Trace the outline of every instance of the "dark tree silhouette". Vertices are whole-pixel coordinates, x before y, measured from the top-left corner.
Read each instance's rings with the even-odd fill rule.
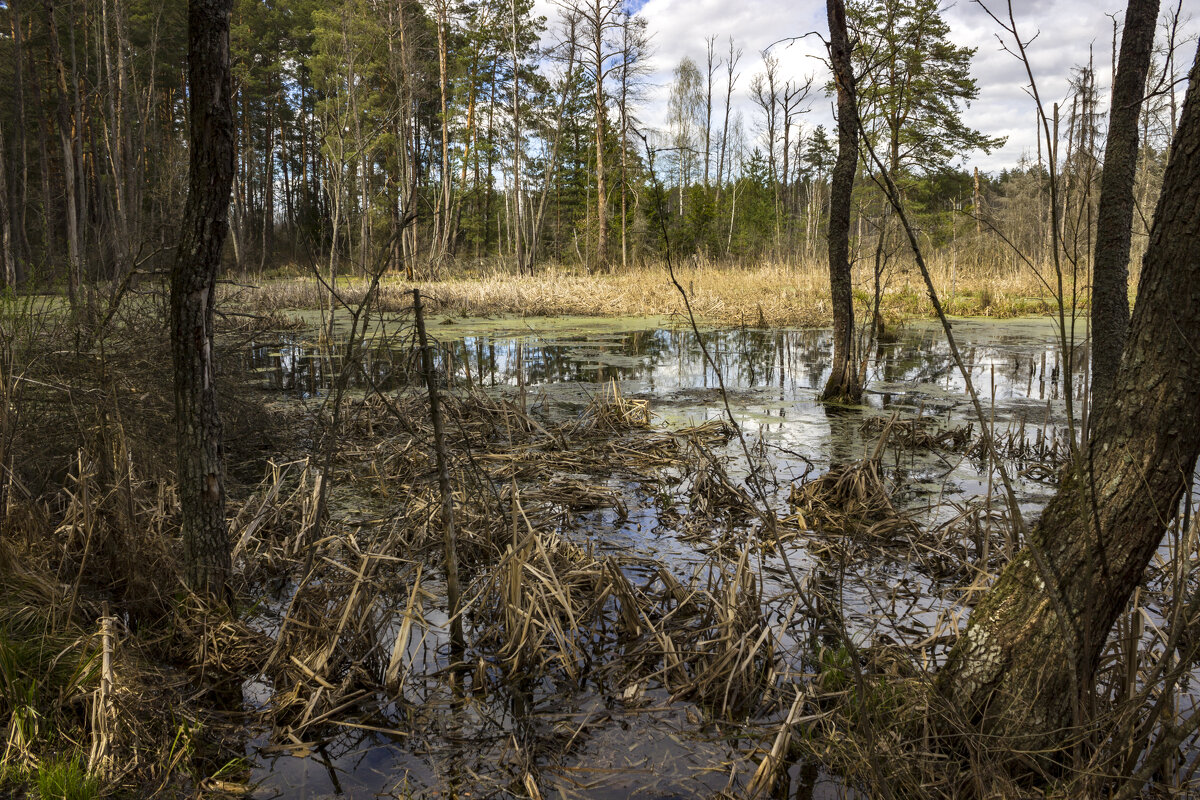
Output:
[[[851,216],[851,198],[858,157],[858,114],[856,102],[855,83],[843,0],[826,0],[830,34],[829,51],[835,79],[837,100],[838,152],[832,174],[828,234],[828,251],[834,330],[834,346],[833,367],[823,394],[824,399],[852,403],[861,401],[862,388],[853,352],[854,326],[851,267],[849,260],[849,239]]]
[[[188,193],[171,281],[171,336],[176,414],[178,476],[187,582],[197,592],[222,597],[231,568],[226,526],[221,423],[217,405],[213,344],[213,328],[216,278],[227,231],[227,214],[234,171],[235,137],[232,109],[229,34],[233,0],[188,0],[188,82],[190,93],[190,156]]]

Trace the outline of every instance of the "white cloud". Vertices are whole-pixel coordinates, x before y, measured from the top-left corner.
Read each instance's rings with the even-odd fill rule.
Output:
[[[748,127],[756,126],[759,112],[749,99],[750,78],[762,69],[761,50],[770,47],[780,60],[783,78],[815,77],[810,112],[801,119],[805,127],[833,124],[831,104],[819,89],[827,79],[822,38],[827,35],[825,3],[814,0],[647,0],[641,10],[653,39],[652,73],[641,116],[648,125],[664,126],[671,72],[685,55],[703,65],[706,36],[718,36],[717,51],[723,57],[730,35],[745,53],[737,68],[741,75],[734,96],[735,111],[743,112]],[[964,114],[966,123],[988,134],[1008,136],[1006,146],[990,154],[964,153],[961,163],[991,171],[1015,165],[1023,154],[1035,155],[1035,104],[1027,92],[1028,81],[1023,64],[1002,48],[998,33],[1010,47],[1013,42],[976,1],[947,2],[944,12],[956,43],[977,48],[972,69],[981,93]],[[1124,13],[1124,0],[1012,0],[1018,30],[1026,40],[1033,38],[1027,49],[1041,96],[1049,114],[1051,103],[1065,100],[1072,68],[1093,59],[1103,106],[1106,102],[1111,73],[1112,21],[1106,13]],[[1007,0],[985,0],[995,13],[1007,20]],[[714,105],[724,97],[724,68],[716,76]],[[1184,17],[1200,13],[1200,0],[1183,0]],[[552,20],[558,10],[549,1],[539,0],[538,11]],[[1179,56],[1180,72],[1185,73],[1194,50],[1189,48]],[[721,109],[714,109],[714,125],[719,126]],[[1187,32],[1194,35],[1197,25],[1193,20]],[[1165,10],[1173,0],[1163,0]]]

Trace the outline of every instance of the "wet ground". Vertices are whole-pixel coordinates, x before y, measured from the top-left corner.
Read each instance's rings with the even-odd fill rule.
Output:
[[[887,418],[922,419],[935,432],[978,426],[939,326],[923,322],[909,324],[870,356],[864,407],[836,409],[817,402],[829,368],[832,345],[828,331],[735,329],[694,331],[668,319],[449,320],[434,316],[430,326],[448,389],[474,387],[503,394],[548,419],[572,418],[614,385],[624,398],[648,401],[655,425],[671,428],[726,416],[726,398],[778,514],[787,514],[789,489],[797,482],[870,455]],[[647,685],[628,703],[627,687],[587,684],[568,691],[538,687],[502,698],[457,696],[439,679],[412,688],[394,717],[406,720],[407,735],[353,728],[312,750],[256,737],[249,748],[259,798],[532,795],[523,783],[497,789],[491,775],[499,762],[525,763],[546,749],[571,755],[540,766],[539,785],[543,796],[600,798],[706,796],[743,786],[754,768],[745,755],[755,747],[736,726],[699,724],[703,711]],[[1052,320],[956,320],[953,328],[991,426],[1011,444],[1018,492],[1029,519],[1053,492],[1053,474],[1030,468],[1051,457],[1066,435],[1068,368]],[[814,552],[801,535],[788,542],[791,568],[818,582],[837,580],[849,631],[861,642],[885,641],[898,630],[919,640],[953,625],[962,587],[927,564],[878,554],[834,575],[826,553]],[[676,523],[685,513],[683,493],[610,479],[625,507],[585,513],[573,533],[613,556],[647,555],[685,576],[708,565],[711,545]],[[898,506],[931,529],[973,505],[988,505],[997,479],[984,460],[961,452],[890,447],[882,460]],[[261,342],[246,355],[250,366],[280,399],[308,404],[319,400],[341,362],[308,333]],[[397,389],[413,379],[411,331],[400,321],[372,326],[369,365],[357,388]],[[778,560],[767,556],[761,565],[765,595],[775,598],[771,613],[783,639],[801,634],[790,629],[789,585]],[[792,797],[844,797],[850,791],[812,764],[798,764],[790,771]],[[719,454],[731,478],[744,482],[750,467],[736,436]],[[1078,417],[1086,349],[1075,347],[1072,414]],[[251,706],[266,695],[262,687],[246,687]]]

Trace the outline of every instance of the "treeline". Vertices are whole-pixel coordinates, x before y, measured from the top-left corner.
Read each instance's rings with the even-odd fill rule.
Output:
[[[651,31],[622,0],[562,0],[551,19],[533,16],[531,0],[341,2],[237,0],[231,40],[238,144],[227,264],[245,273],[291,264],[354,273],[381,263],[415,278],[439,275],[454,266],[498,265],[526,272],[550,261],[600,270],[661,258],[667,238],[676,254],[716,260],[798,260],[821,255],[834,147],[824,127],[807,123],[804,113],[833,89],[827,74],[789,75],[770,52],[757,73],[744,76],[738,42],[710,37],[674,69],[663,131],[644,125]],[[187,168],[186,7],[184,0],[11,0],[0,7],[0,258],[5,286],[66,286],[70,292],[169,264],[184,200]],[[989,177],[952,165],[1002,143],[964,124],[961,111],[979,92],[969,69],[974,50],[956,45],[935,1],[864,0],[849,7],[863,129],[908,197],[931,244],[989,259],[1015,259],[1008,241],[1035,258],[1047,250],[1052,201],[1086,255],[1103,143],[1101,96],[1092,67],[1081,67],[1061,113],[1060,152],[1032,154],[1022,167]],[[1177,114],[1172,48],[1164,47],[1155,62],[1143,116],[1137,228],[1144,235]],[[863,158],[855,192],[857,258],[888,260],[888,213]],[[1049,190],[1050,160],[1065,181],[1056,199]],[[753,119],[736,112],[738,96],[752,99]]]

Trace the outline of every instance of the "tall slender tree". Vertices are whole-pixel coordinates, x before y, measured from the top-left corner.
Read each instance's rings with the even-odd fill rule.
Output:
[[[715,56],[715,47],[716,35],[706,37],[705,103],[704,124],[703,130],[704,142],[704,164],[703,171],[705,188],[710,187],[710,168],[712,151],[711,140],[712,129],[713,81],[714,75],[720,66],[720,59]]]
[[[700,69],[690,57],[684,57],[676,67],[668,101],[668,116],[671,133],[671,145],[675,161],[678,191],[677,203],[679,216],[683,217],[686,190],[692,179],[692,174],[702,133],[698,130],[703,123],[704,99],[702,79]]]
[[[190,103],[190,148],[187,198],[171,281],[170,335],[174,372],[177,465],[186,579],[193,591],[219,597],[226,595],[231,563],[226,527],[222,428],[217,402],[213,330],[216,280],[228,226],[228,209],[234,173],[235,137],[230,66],[229,33],[233,0],[188,0],[188,80]]]
[[[1092,327],[1092,387],[1093,409],[1107,399],[1115,379],[1129,324],[1128,266],[1135,199],[1134,190],[1138,160],[1139,120],[1159,9],[1159,0],[1130,0],[1125,17],[1119,60],[1116,65],[1097,216],[1091,315]]]
[[[726,71],[726,90],[720,147],[717,172],[717,197],[719,201],[724,182],[728,155],[730,111],[733,93],[740,74],[735,71],[742,55],[742,50],[735,47],[733,38],[729,37],[728,43],[729,47],[728,56],[725,61]]]
[[[622,16],[624,12],[622,0],[573,0],[581,21],[579,28],[586,41],[581,50],[584,56],[579,63],[592,80],[594,95],[593,111],[595,156],[596,220],[596,248],[595,269],[606,269],[609,261],[608,234],[608,176],[605,158],[608,144],[607,98],[605,88],[608,75],[618,67],[618,45],[612,40],[621,27]]]
[[[832,175],[828,232],[828,258],[834,323],[833,334],[834,351],[832,369],[823,393],[823,399],[856,404],[861,399],[862,387],[854,354],[854,321],[851,268],[849,257],[849,241],[853,184],[858,162],[858,115],[854,75],[843,0],[827,0],[827,14],[830,33],[829,51],[836,89],[838,134],[838,152]]]

